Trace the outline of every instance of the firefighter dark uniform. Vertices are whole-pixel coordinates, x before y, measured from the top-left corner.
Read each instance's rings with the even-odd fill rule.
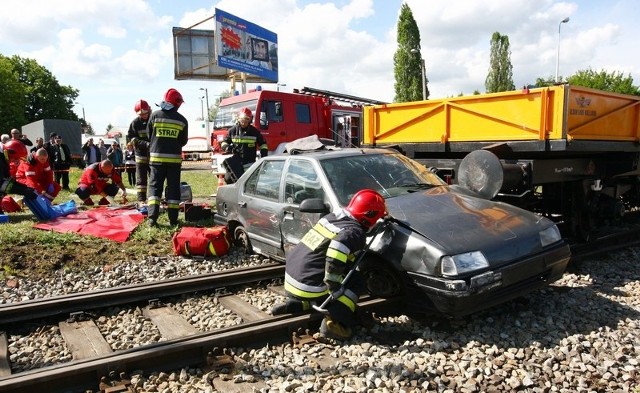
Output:
[[[260,149],[261,157],[266,157],[268,154],[268,147],[265,139],[260,132],[254,126],[250,124],[243,129],[240,124],[237,124],[229,129],[227,136],[220,146],[224,151],[228,151],[229,147],[232,146],[237,149],[233,151],[236,152],[241,156],[243,165],[250,164],[256,161],[257,155],[257,147]]]
[[[357,192],[352,198],[348,206],[336,213],[329,213],[319,220],[305,235],[301,240],[286,256],[285,279],[284,289],[290,299],[273,307],[272,314],[277,315],[289,312],[296,312],[310,309],[311,305],[319,305],[331,294],[332,300],[326,306],[329,316],[324,318],[320,327],[320,336],[327,338],[345,339],[351,337],[351,328],[356,322],[355,313],[359,293],[363,290],[362,280],[356,270],[345,283],[345,277],[354,267],[356,254],[363,251],[367,234],[387,213],[386,205],[383,197],[374,190],[364,189]]]
[[[150,179],[149,184],[148,211],[149,225],[155,225],[158,219],[161,199],[165,180],[167,184],[166,191],[167,212],[170,224],[177,225],[181,192],[180,191],[180,181],[182,158],[182,148],[188,141],[188,122],[184,116],[177,112],[183,101],[181,94],[176,89],[169,89],[165,95],[165,100],[160,104],[161,109],[153,112],[148,120]]]
[[[221,144],[222,150],[226,152],[232,152],[241,158],[242,167],[255,162],[257,157],[256,150],[260,148],[261,157],[266,157],[268,154],[268,147],[265,139],[257,128],[250,124],[254,115],[248,107],[244,107],[238,112],[237,119],[238,123],[234,126],[230,128],[225,139]]]
[[[147,184],[150,171],[149,162],[149,157],[148,144],[138,143],[134,148],[136,159],[136,184],[137,200],[144,203],[147,199]],[[135,139],[139,141],[149,142],[147,127],[150,111],[150,107],[146,101],[140,99],[135,106],[135,110],[138,115],[131,123],[127,135],[127,143]]]
[[[291,250],[287,257],[284,289],[289,296],[300,301],[301,310],[309,309],[311,304],[320,304],[331,293],[339,289],[345,276],[353,266],[356,252],[361,251],[365,244],[366,230],[358,222],[343,211],[337,215],[332,213],[325,216],[304,236],[299,244]],[[352,276],[344,291],[335,301],[330,303],[327,307],[332,319],[347,327],[351,327],[355,321],[354,314],[361,289],[360,281],[357,274]],[[276,309],[273,314],[278,314]]]

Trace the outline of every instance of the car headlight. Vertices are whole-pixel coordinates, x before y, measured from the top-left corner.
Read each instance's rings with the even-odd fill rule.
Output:
[[[453,277],[484,268],[486,268],[490,265],[484,255],[479,251],[470,252],[456,255],[442,257],[441,264],[442,275],[448,277]]]
[[[558,241],[561,240],[561,235],[559,230],[556,225],[552,226],[539,232],[542,247],[545,247]]]

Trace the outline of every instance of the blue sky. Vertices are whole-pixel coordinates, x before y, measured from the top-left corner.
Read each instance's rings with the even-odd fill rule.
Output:
[[[33,58],[52,72],[61,83],[81,90],[75,112],[82,116],[82,110],[99,135],[109,124],[125,129],[134,116],[133,105],[140,97],[152,103],[159,102],[167,89],[173,87],[181,91],[186,101],[180,110],[191,121],[201,116],[203,88],[208,90],[210,105],[217,95],[231,86],[228,82],[196,81],[178,81],[173,78],[172,27],[188,27],[213,15],[214,9],[218,8],[278,33],[280,82],[284,91],[306,86],[391,102],[394,96],[393,55],[396,48],[396,24],[402,0],[350,0],[328,1],[264,0],[181,1],[153,0],[7,0],[0,18],[0,54]],[[640,35],[640,2],[633,0],[587,1],[522,0],[405,0],[412,10],[421,34],[421,55],[425,59],[431,99],[482,91],[488,68],[490,39],[493,32],[509,35],[514,82],[518,86],[534,82],[537,77],[555,76],[558,42],[560,37],[560,75],[569,75],[582,69],[617,71],[633,76],[635,85],[640,85],[640,53],[635,42]],[[571,20],[558,33],[558,25],[566,16]],[[197,27],[213,30],[212,21]],[[276,89],[276,84],[261,84],[264,89]]]

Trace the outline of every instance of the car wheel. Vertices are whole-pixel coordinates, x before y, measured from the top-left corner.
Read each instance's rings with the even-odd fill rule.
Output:
[[[360,268],[367,292],[373,297],[384,298],[389,298],[401,295],[403,292],[403,284],[397,271],[382,260],[373,258],[366,260]]]
[[[243,248],[247,254],[252,254],[253,252],[250,240],[248,235],[244,227],[239,226],[234,229],[234,244],[236,247]]]

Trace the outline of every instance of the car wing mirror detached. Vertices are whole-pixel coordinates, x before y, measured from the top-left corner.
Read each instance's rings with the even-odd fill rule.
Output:
[[[268,122],[267,117],[265,112],[261,112],[260,115],[260,128],[264,130],[268,129]]]
[[[306,213],[322,213],[324,214],[329,213],[330,209],[324,202],[321,198],[310,198],[302,201],[299,208],[300,211]]]

